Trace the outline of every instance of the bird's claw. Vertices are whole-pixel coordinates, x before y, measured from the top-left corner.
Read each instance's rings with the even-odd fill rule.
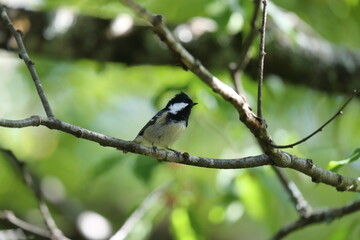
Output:
[[[157,152],[158,149],[157,146],[153,145],[152,148],[154,152]]]
[[[170,148],[166,148],[166,149],[171,151],[174,152],[179,158],[181,156],[181,152],[175,150]]]

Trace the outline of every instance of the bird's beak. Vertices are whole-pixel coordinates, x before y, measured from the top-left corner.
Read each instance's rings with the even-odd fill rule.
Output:
[[[195,103],[195,102],[191,104],[192,107],[198,104],[199,103]]]

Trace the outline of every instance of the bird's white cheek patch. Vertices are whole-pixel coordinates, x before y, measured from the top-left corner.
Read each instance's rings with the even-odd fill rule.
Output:
[[[177,103],[170,105],[169,110],[170,113],[175,114],[180,111],[184,109],[187,105],[188,107],[188,103],[186,103],[180,102],[182,103]]]

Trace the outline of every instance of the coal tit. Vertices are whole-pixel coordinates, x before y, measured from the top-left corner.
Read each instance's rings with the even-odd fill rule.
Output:
[[[167,149],[176,152],[174,149],[169,148],[178,138],[186,128],[188,126],[188,122],[189,116],[191,112],[192,107],[197,104],[193,102],[187,94],[181,92],[171,99],[167,104],[165,108],[160,111],[143,127],[134,140],[134,142],[148,146],[152,146],[155,151],[157,147]]]

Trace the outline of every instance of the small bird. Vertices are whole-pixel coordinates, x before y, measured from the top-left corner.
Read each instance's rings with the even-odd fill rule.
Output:
[[[171,99],[167,104],[165,108],[160,111],[143,127],[134,140],[134,142],[148,146],[152,146],[155,151],[158,148],[164,148],[172,151],[176,153],[180,153],[170,148],[169,148],[179,137],[181,135],[188,125],[188,121],[191,111],[192,107],[197,104],[193,102],[187,94],[181,92]]]

